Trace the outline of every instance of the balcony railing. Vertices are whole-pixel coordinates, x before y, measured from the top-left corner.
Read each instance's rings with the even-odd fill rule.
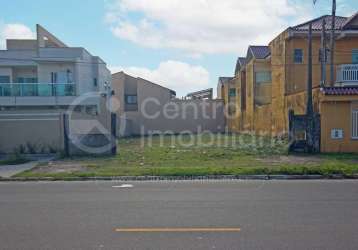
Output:
[[[58,83],[52,84],[44,83],[46,84],[40,83],[20,83],[22,84],[16,83],[2,83],[0,86],[0,97],[27,97],[36,96],[40,97],[63,96],[76,96],[76,85],[72,83],[70,84],[64,84]]]
[[[348,85],[353,84],[355,85],[358,84],[358,64],[346,64],[344,65],[339,65],[337,71],[337,82],[339,83],[343,83]]]

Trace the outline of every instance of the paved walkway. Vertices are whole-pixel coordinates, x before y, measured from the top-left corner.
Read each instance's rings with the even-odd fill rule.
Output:
[[[0,165],[0,177],[4,178],[8,178],[13,176],[24,171],[29,170],[33,168],[39,163],[49,161],[54,157],[46,157],[48,158],[43,158],[38,160],[29,162],[24,164],[14,165]]]

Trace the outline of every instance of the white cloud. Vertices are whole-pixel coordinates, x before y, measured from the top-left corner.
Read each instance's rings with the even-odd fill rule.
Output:
[[[191,54],[232,53],[244,53],[249,44],[266,44],[290,24],[295,24],[310,17],[312,13],[306,9],[307,5],[291,0],[164,0],[112,0],[108,6],[106,21],[110,24],[113,34],[120,39],[125,39],[145,47],[156,48],[170,48],[179,49]],[[133,19],[133,12],[137,18]]]
[[[110,67],[112,73],[123,71],[130,75],[148,80],[166,87],[172,89],[176,91],[178,96],[183,96],[189,92],[211,87],[209,86],[209,80],[210,76],[208,71],[204,67],[195,65],[191,65],[186,63],[177,61],[169,60],[170,61],[161,62],[157,69],[150,69],[142,67]]]
[[[5,49],[6,41],[6,39],[34,39],[35,37],[35,33],[28,27],[24,25],[19,23],[7,24],[0,23],[0,49]]]

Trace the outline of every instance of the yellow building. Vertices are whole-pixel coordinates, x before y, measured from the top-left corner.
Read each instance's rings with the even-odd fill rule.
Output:
[[[219,86],[226,86],[221,88],[221,91],[218,91],[220,98],[224,100],[228,110],[227,119],[227,126],[231,132],[250,132],[254,131],[261,134],[265,132],[264,128],[266,124],[271,123],[271,114],[270,110],[271,104],[271,66],[270,51],[268,46],[250,46],[247,52],[247,56],[238,58],[234,78],[228,79],[226,85],[220,84],[223,78],[219,78]]]
[[[331,124],[335,124],[333,120],[342,115],[342,120],[350,118],[350,121],[346,120],[347,124],[352,127],[353,115],[349,115],[353,109],[348,107],[356,105],[357,97],[353,95],[338,96],[346,101],[336,102],[328,101],[334,99],[332,95],[328,97],[323,93],[321,87],[334,87],[343,89],[349,87],[358,88],[358,13],[350,17],[336,17],[335,30],[334,72],[333,79],[330,79],[330,54],[327,50],[325,82],[322,82],[321,57],[321,41],[322,31],[324,20],[326,30],[330,30],[331,16],[323,16],[293,27],[289,27],[270,42],[268,46],[250,46],[246,58],[240,58],[236,66],[235,75],[231,82],[230,88],[235,88],[236,97],[236,120],[228,119],[228,128],[234,132],[253,132],[257,134],[265,134],[274,136],[287,135],[289,124],[289,111],[293,110],[295,114],[304,114],[306,110],[307,94],[308,62],[308,33],[309,25],[312,24],[313,32],[313,97],[314,111],[322,115],[322,130],[321,141],[322,151],[328,152],[335,151],[358,152],[358,147],[355,141],[351,143],[344,141],[345,146],[332,146],[332,141],[327,137],[335,131]],[[335,118],[329,115],[335,105],[346,111],[335,113]],[[338,142],[335,138],[333,142]]]
[[[326,29],[329,29],[331,21],[331,16],[323,16],[318,18],[297,26],[288,28],[270,43],[271,55],[272,80],[273,84],[272,95],[272,134],[276,134],[287,133],[288,123],[288,110],[294,110],[295,114],[304,114],[306,107],[306,95],[308,51],[308,46],[307,37],[309,24],[312,23],[313,31],[313,88],[314,110],[319,113],[319,89],[321,82],[321,73],[320,52],[321,38],[323,19],[326,21]],[[358,63],[358,39],[356,27],[358,22],[357,14],[350,18],[342,17],[336,17],[336,43],[334,57],[334,74],[333,85],[336,86],[358,84],[358,78],[352,77],[345,79],[341,77],[347,72],[352,64]],[[327,62],[326,81],[325,86],[329,86],[331,81],[329,72],[330,64],[330,60],[328,55]]]
[[[321,129],[321,152],[358,152],[358,87],[327,87],[320,90],[320,101]]]
[[[236,87],[232,77],[220,77],[219,80],[217,87],[217,97],[218,99],[222,99],[224,101],[225,109],[226,125],[232,133],[233,132],[239,132],[236,128],[237,119],[236,112]]]

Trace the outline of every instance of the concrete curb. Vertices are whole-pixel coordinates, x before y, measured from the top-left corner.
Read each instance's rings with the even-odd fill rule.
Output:
[[[108,177],[69,177],[65,178],[43,177],[39,178],[33,177],[26,178],[20,177],[0,178],[0,182],[24,182],[55,181],[185,181],[195,180],[198,181],[223,180],[341,180],[345,179],[358,180],[358,174],[349,176],[341,175],[278,175],[224,175],[202,176],[130,176]]]

